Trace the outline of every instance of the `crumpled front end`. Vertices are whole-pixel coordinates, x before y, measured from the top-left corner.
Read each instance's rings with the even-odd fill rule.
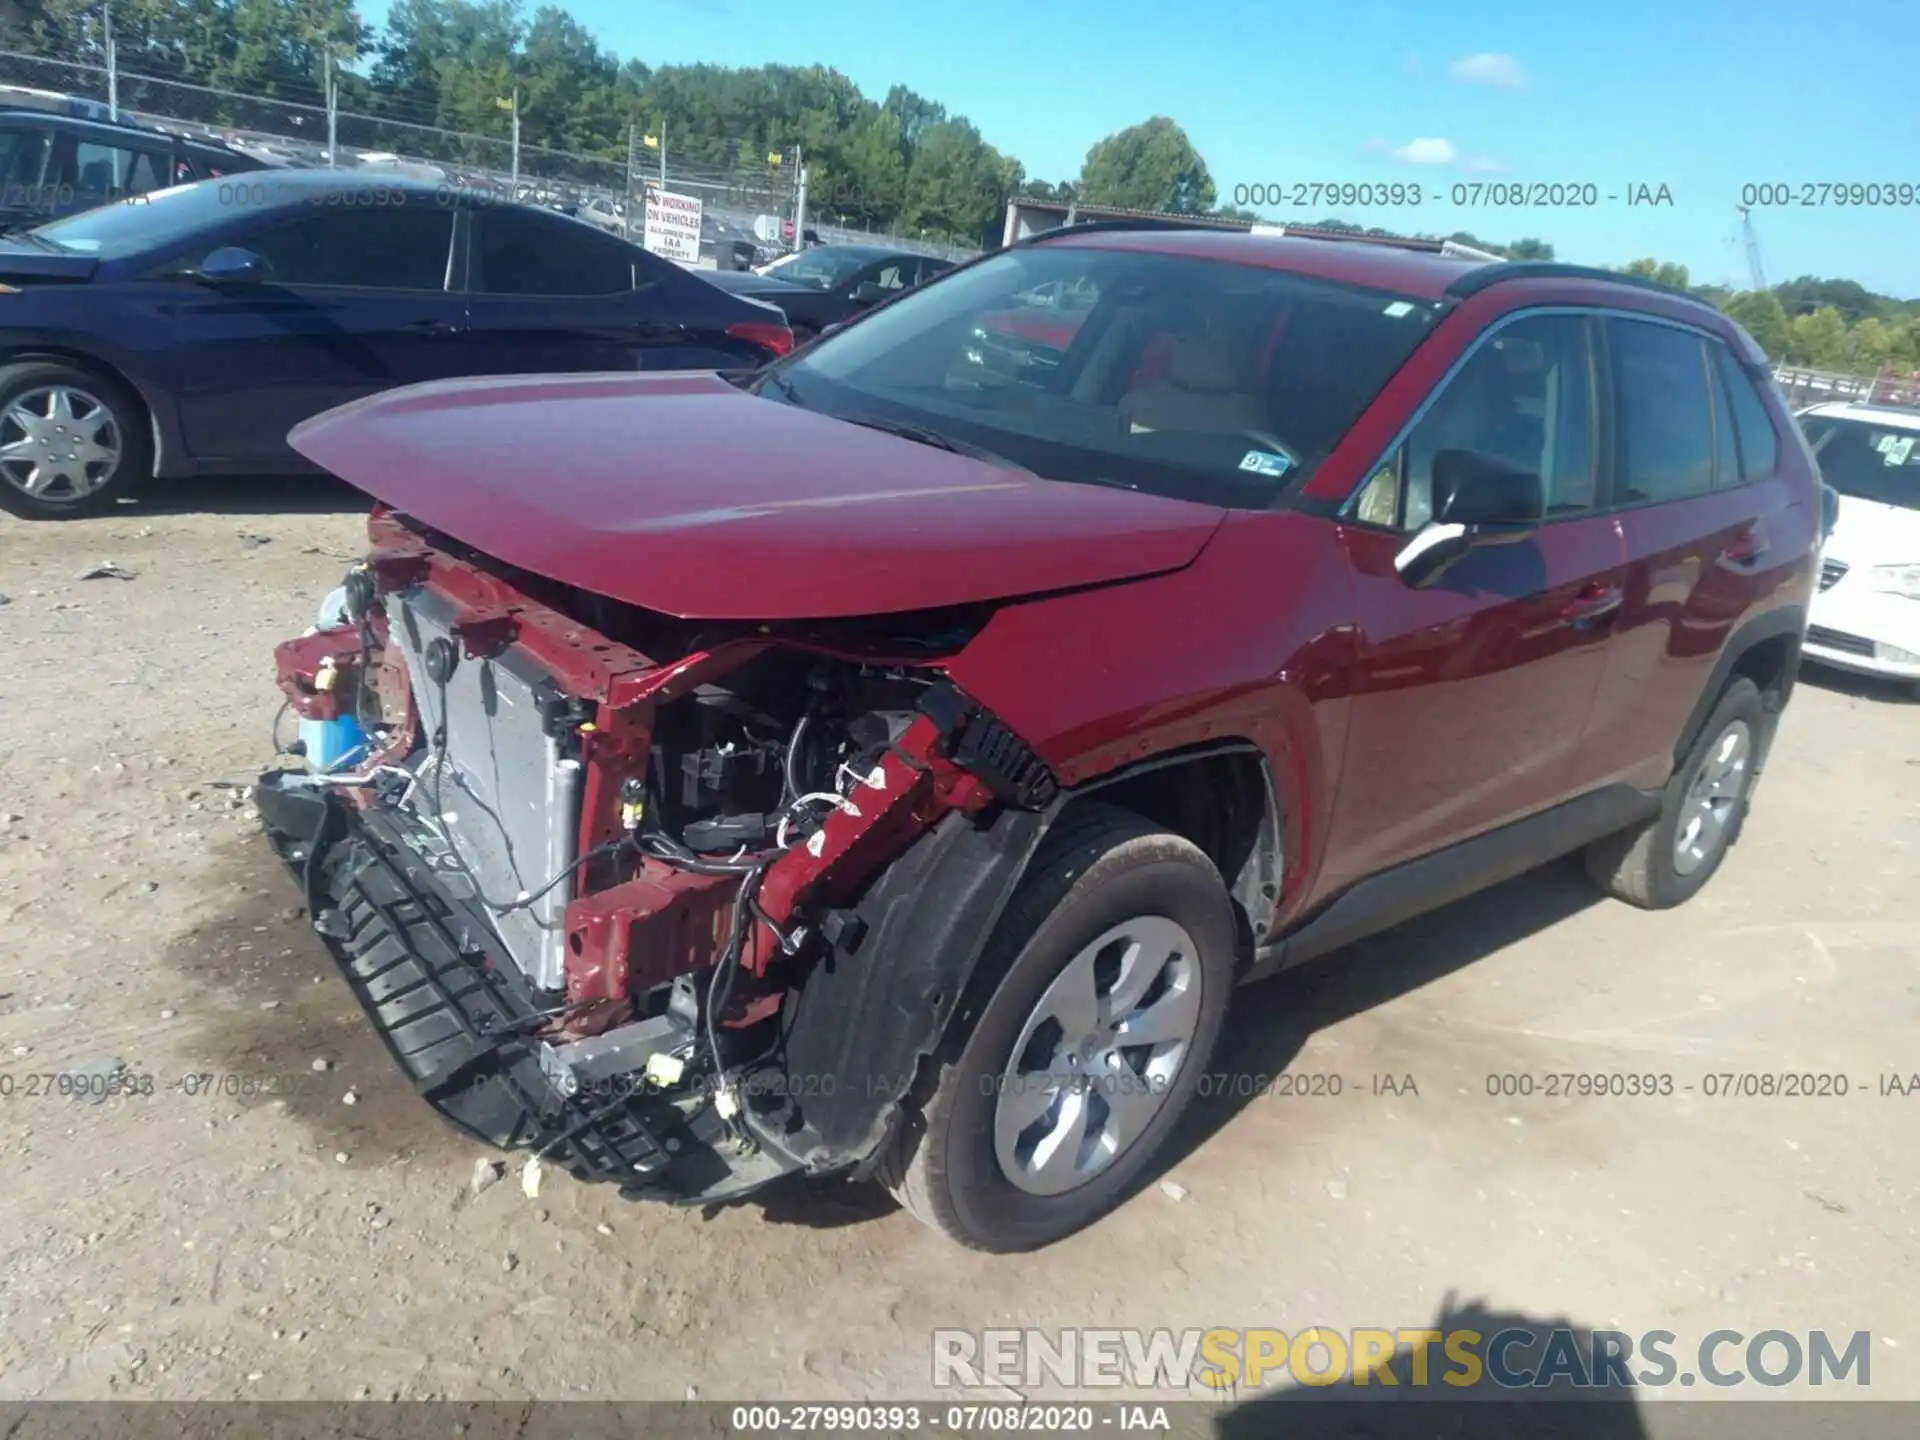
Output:
[[[301,725],[298,752],[261,777],[256,801],[272,842],[305,890],[313,920],[375,1028],[421,1095],[461,1128],[494,1145],[534,1150],[583,1179],[616,1180],[637,1194],[696,1203],[731,1198],[787,1172],[830,1173],[871,1163],[913,1070],[954,999],[930,976],[925,995],[870,931],[898,929],[884,871],[909,875],[980,845],[987,817],[1004,810],[1037,815],[1056,790],[1047,767],[942,673],[984,616],[961,610],[818,627],[680,622],[504,568],[387,512],[374,512],[371,556],[346,582],[343,621],[281,645],[277,679]],[[859,991],[891,986],[886,1003],[919,1038],[849,1042],[816,1017],[857,974]]]

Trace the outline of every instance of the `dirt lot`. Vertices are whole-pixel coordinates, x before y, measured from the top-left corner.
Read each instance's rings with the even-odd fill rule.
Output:
[[[935,1326],[1414,1326],[1468,1306],[1637,1331],[1873,1331],[1873,1395],[1920,1399],[1918,1097],[1880,1095],[1881,1076],[1919,1073],[1920,707],[1875,688],[1824,679],[1800,688],[1743,844],[1698,902],[1664,916],[1599,902],[1560,864],[1241,997],[1216,1090],[1287,1070],[1345,1076],[1340,1098],[1216,1095],[1194,1115],[1168,1174],[1104,1225],[1038,1256],[1000,1261],[957,1252],[869,1191],[793,1189],[713,1215],[636,1206],[554,1174],[531,1200],[516,1174],[473,1194],[474,1147],[416,1102],[354,1007],[232,789],[268,751],[271,644],[300,629],[358,549],[362,510],[345,491],[260,484],[198,487],[100,521],[36,527],[0,524],[0,1090],[0,1398],[806,1398],[928,1396]],[[1694,1091],[1661,1099],[1490,1099],[1490,1072],[1668,1072]],[[1851,1083],[1846,1098],[1705,1098],[1703,1076],[1750,1070],[1838,1073]],[[95,1104],[31,1091],[36,1076],[114,1061],[158,1082],[154,1096]],[[1373,1075],[1411,1077],[1418,1094],[1373,1095]],[[110,559],[136,578],[74,578]]]

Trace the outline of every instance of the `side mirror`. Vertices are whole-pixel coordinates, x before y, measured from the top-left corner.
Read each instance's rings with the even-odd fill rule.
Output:
[[[857,304],[870,305],[887,298],[893,292],[876,281],[866,281],[854,289],[850,298]]]
[[[833,334],[844,328],[847,322],[839,321],[824,326],[818,333],[818,338],[824,338]]]
[[[236,284],[259,283],[268,277],[268,266],[263,256],[243,248],[227,246],[214,249],[199,265],[186,273],[188,278],[214,284]]]
[[[1534,533],[1545,518],[1544,487],[1539,476],[1481,452],[1452,449],[1438,452],[1433,461],[1434,519],[1406,543],[1394,560],[1396,570],[1406,584],[1417,589],[1433,584],[1455,563],[1473,549],[1522,541]]]

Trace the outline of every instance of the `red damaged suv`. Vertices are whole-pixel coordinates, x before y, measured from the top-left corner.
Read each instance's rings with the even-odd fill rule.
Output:
[[[1016,244],[912,291],[762,372],[502,378],[415,386],[339,408],[296,429],[294,448],[376,497],[370,546],[313,632],[278,648],[278,674],[303,736],[260,782],[258,809],[359,1001],[422,1096],[468,1132],[646,1197],[712,1204],[790,1174],[877,1176],[920,1218],[970,1247],[1031,1249],[1087,1225],[1138,1185],[1198,1084],[1237,987],[1578,848],[1600,887],[1647,908],[1687,900],[1725,859],[1796,675],[1821,526],[1815,467],[1750,338],[1705,303],[1629,277],[1543,263],[1476,263],[1374,243],[1090,225]],[[1008,324],[1027,296],[1079,296],[1072,327]]]

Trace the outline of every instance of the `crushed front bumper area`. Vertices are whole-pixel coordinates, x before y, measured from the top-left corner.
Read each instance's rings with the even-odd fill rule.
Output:
[[[736,1198],[795,1168],[791,1161],[736,1139],[705,1093],[667,1093],[642,1082],[569,1095],[554,1086],[542,1062],[543,1042],[535,1032],[548,1020],[541,998],[518,973],[485,918],[438,887],[428,866],[377,806],[359,810],[325,787],[289,783],[285,771],[263,774],[254,795],[271,844],[304,889],[314,924],[377,1033],[423,1099],[466,1133],[502,1149],[529,1150],[581,1180],[617,1183],[630,1198],[701,1204]]]

